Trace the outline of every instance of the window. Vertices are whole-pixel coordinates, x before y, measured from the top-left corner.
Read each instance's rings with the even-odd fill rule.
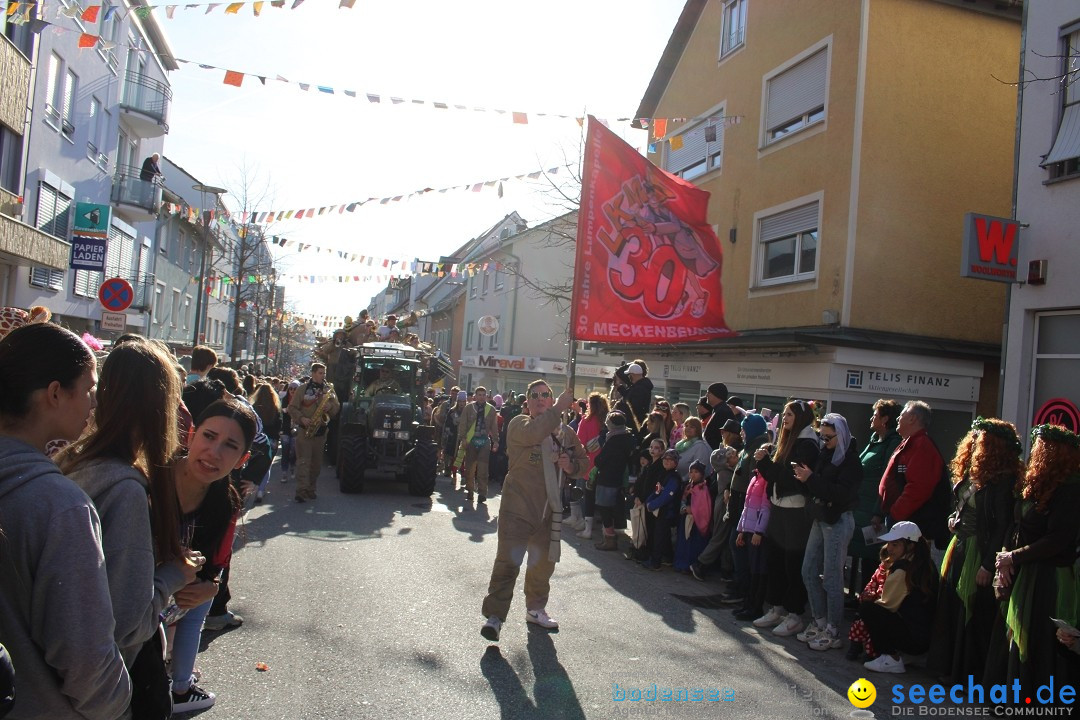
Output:
[[[15,195],[21,195],[21,167],[23,151],[23,139],[21,135],[0,124],[0,186]]]
[[[38,202],[36,220],[36,226],[39,230],[64,240],[68,239],[71,211],[72,199],[51,185],[41,182],[38,189]],[[62,291],[65,271],[39,267],[33,267],[30,274],[30,285],[56,291]]]
[[[88,130],[87,153],[87,157],[96,163],[99,154],[98,145],[98,139],[99,127],[101,120],[101,104],[97,97],[91,97],[88,116],[89,125]]]
[[[745,37],[746,11],[747,0],[725,0],[723,8],[723,26],[720,52],[720,56],[723,57],[743,45]]]
[[[470,286],[470,298],[477,298],[477,285],[476,281],[475,276],[470,276],[469,282]]]
[[[115,4],[109,0],[102,0],[101,5],[102,18],[100,28],[102,42],[97,43],[97,52],[106,63],[112,73],[116,76],[118,69],[118,60],[115,47],[119,42],[121,23],[121,18],[119,10]],[[111,43],[113,47],[106,49],[105,42]]]
[[[690,126],[678,134],[672,136],[664,160],[664,169],[673,174],[679,175],[685,179],[691,179],[720,168],[722,164],[723,146],[723,109],[721,108],[718,116],[707,118],[703,121]]]
[[[74,121],[76,90],[78,78],[72,71],[68,70],[65,76],[65,81],[61,112],[61,132],[63,136],[69,140],[73,140],[75,128]]]
[[[156,324],[164,324],[164,299],[165,285],[162,283],[155,283],[155,290],[153,316],[153,322]]]
[[[466,349],[472,349],[472,346],[475,328],[475,324],[472,320],[466,323],[466,341],[465,345]]]
[[[179,290],[174,289],[172,292],[172,311],[170,321],[170,325],[175,328],[180,314],[180,302],[181,294]]]
[[[490,274],[486,269],[483,273],[482,290],[482,294],[486,295],[489,289]]]
[[[827,45],[806,58],[766,79],[766,100],[764,136],[764,145],[767,145],[824,120],[827,95],[828,49]]]
[[[184,300],[183,327],[186,331],[191,325],[192,296],[186,294]]]
[[[496,316],[496,321],[500,323],[497,327],[496,332],[490,336],[489,341],[489,350],[497,350],[499,342],[499,334],[501,327],[501,316]]]
[[[504,289],[504,278],[503,274],[500,270],[497,263],[494,270],[494,289],[497,291]]]
[[[1080,22],[1062,31],[1061,42],[1063,90],[1060,94],[1063,99],[1059,126],[1051,149],[1041,165],[1048,168],[1051,180],[1080,175]]]
[[[63,61],[56,53],[52,53],[49,58],[45,112],[46,121],[55,128],[59,129],[61,116],[60,109],[63,104]]]
[[[761,285],[777,284],[812,279],[816,273],[816,261],[818,244],[819,202],[811,203],[762,218],[759,225],[759,267],[758,280]]]

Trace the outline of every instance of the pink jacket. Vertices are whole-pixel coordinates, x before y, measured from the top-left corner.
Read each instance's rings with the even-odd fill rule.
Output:
[[[743,510],[737,525],[737,532],[743,532],[764,534],[768,523],[771,505],[766,492],[766,480],[756,469],[752,476],[747,492]]]
[[[695,526],[702,535],[708,535],[712,514],[712,502],[706,484],[702,483],[695,485],[688,485],[683,494],[694,520]]]

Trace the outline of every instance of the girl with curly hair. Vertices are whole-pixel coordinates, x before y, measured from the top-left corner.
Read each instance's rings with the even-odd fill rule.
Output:
[[[951,464],[953,509],[949,524],[952,535],[941,568],[941,584],[935,616],[936,629],[927,664],[937,673],[957,681],[971,675],[979,676],[984,669],[997,605],[991,588],[996,554],[1002,547],[1013,518],[1013,489],[1023,474],[1022,447],[1013,424],[1000,419],[979,417],[972,424],[970,432],[961,440]]]
[[[1055,640],[1055,617],[1075,627],[1078,619],[1075,561],[1077,557],[1077,518],[1080,514],[1080,437],[1063,427],[1045,424],[1032,429],[1033,444],[1026,473],[1017,485],[1018,497],[1014,523],[1006,539],[1004,552],[998,554],[994,584],[999,596],[1008,595],[1002,606],[1004,622],[995,627],[987,669],[987,681],[1001,677],[1020,681],[1022,696],[1032,696],[1036,687],[1052,676],[1057,686],[1075,685],[1080,678],[1080,658]]]

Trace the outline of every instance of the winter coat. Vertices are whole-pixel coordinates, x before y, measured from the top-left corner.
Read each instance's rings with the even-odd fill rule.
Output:
[[[771,508],[766,489],[766,481],[760,473],[754,472],[747,492],[742,512],[737,525],[737,531],[742,532],[764,534],[768,524]]]
[[[843,513],[849,511],[854,507],[859,487],[863,480],[863,468],[859,457],[854,450],[856,443],[855,438],[851,438],[847,452],[839,466],[832,463],[834,450],[826,448],[821,450],[817,463],[805,484],[810,496],[809,513],[812,518],[829,524],[837,522]]]
[[[805,506],[805,498],[808,494],[807,489],[795,477],[790,463],[803,464],[811,468],[815,466],[820,450],[819,442],[816,434],[811,427],[806,427],[799,435],[788,458],[778,463],[773,461],[771,456],[767,456],[757,463],[757,467],[768,483],[768,493],[774,504],[792,507]]]
[[[646,501],[646,507],[651,512],[659,511],[656,517],[664,517],[670,520],[674,520],[678,514],[681,491],[681,481],[676,471],[670,471],[657,485],[659,489],[655,489]]]
[[[594,461],[597,472],[596,486],[623,488],[629,463],[637,445],[636,438],[628,432],[614,434],[609,433],[607,440]]]

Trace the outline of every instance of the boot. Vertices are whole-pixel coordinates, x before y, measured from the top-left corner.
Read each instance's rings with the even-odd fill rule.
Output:
[[[570,505],[570,515],[563,520],[563,524],[569,529],[576,531],[582,531],[585,527],[585,520],[582,514],[581,508],[581,504],[573,501]]]
[[[613,532],[609,534],[608,532],[609,528],[605,528],[601,542],[594,545],[596,549],[605,551],[616,550],[618,546],[616,536]]]
[[[584,519],[584,528],[576,534],[578,538],[591,539],[594,522],[594,518],[590,517]]]

